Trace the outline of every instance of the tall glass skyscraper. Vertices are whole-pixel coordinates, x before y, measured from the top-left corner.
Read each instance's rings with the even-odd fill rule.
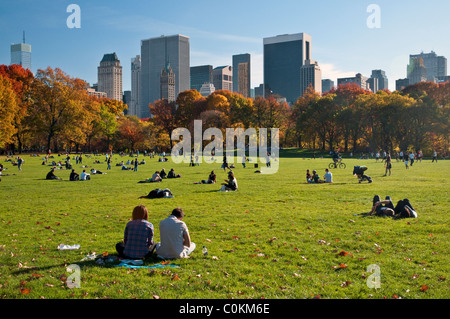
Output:
[[[175,99],[179,93],[190,89],[190,38],[182,35],[174,35],[172,36],[162,36],[141,41],[141,70],[140,93],[140,105],[138,113],[138,117],[143,118],[147,118],[151,116],[148,105],[161,98],[161,71],[169,63],[175,76]]]
[[[22,43],[18,44],[12,44],[11,47],[11,64],[15,64],[20,65],[24,68],[29,70],[32,71],[31,66],[32,68],[31,61],[31,45],[25,43]]]
[[[295,103],[301,95],[300,70],[306,60],[311,60],[311,36],[304,33],[281,35],[263,39],[264,49],[264,91],[265,97],[272,96],[278,96],[286,98],[287,102],[291,104]]]
[[[190,68],[190,88],[196,90],[200,92],[201,87],[206,83],[213,83],[213,77],[212,79],[213,70],[213,66],[211,65],[204,65],[200,66],[195,66]]]

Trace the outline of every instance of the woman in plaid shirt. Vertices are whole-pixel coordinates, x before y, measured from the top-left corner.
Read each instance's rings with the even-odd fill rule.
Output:
[[[153,252],[155,245],[153,239],[154,231],[154,227],[148,220],[148,211],[146,207],[141,205],[134,208],[132,215],[132,220],[128,222],[125,229],[123,242],[120,242],[115,246],[120,258],[131,259],[140,259],[149,257]]]

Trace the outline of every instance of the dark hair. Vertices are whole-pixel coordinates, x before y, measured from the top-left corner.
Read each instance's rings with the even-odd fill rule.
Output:
[[[182,218],[184,217],[184,213],[181,207],[179,207],[175,208],[172,212],[172,216],[173,215],[178,218]]]
[[[134,208],[132,214],[132,219],[135,220],[143,219],[148,220],[148,212],[147,208],[143,205],[139,205]]]

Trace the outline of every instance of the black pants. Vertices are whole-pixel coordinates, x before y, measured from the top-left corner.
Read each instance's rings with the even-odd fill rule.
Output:
[[[407,207],[409,211],[413,210],[415,211],[408,199],[403,199],[405,200],[400,200],[397,204],[394,209],[395,213],[398,217],[402,218],[415,217],[410,215],[405,208],[406,207]]]

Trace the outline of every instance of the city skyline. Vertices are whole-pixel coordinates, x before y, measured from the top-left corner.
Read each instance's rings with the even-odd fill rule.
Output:
[[[0,64],[9,64],[11,43],[20,43],[23,31],[27,32],[27,41],[33,48],[33,70],[58,67],[71,76],[80,78],[91,84],[96,83],[98,61],[108,52],[116,52],[123,64],[123,91],[131,90],[131,70],[129,61],[140,53],[140,40],[165,35],[182,34],[191,38],[191,49],[190,66],[211,65],[215,67],[232,64],[232,56],[245,52],[251,55],[251,88],[258,87],[263,81],[263,38],[284,34],[307,33],[314,38],[313,59],[317,61],[322,71],[322,78],[337,82],[337,78],[352,77],[359,72],[368,78],[373,70],[383,69],[389,79],[389,90],[395,90],[395,81],[407,77],[406,70],[410,55],[435,51],[439,56],[450,57],[450,45],[443,37],[450,29],[445,13],[450,9],[450,4],[434,0],[426,1],[411,1],[403,3],[391,3],[384,0],[375,2],[381,9],[381,28],[370,28],[366,23],[371,13],[366,10],[373,1],[345,2],[322,1],[318,4],[308,4],[308,10],[302,10],[307,3],[303,1],[282,1],[275,6],[267,1],[248,1],[244,3],[231,0],[229,5],[239,7],[229,18],[229,23],[214,23],[217,18],[215,14],[218,5],[212,4],[206,7],[206,1],[158,3],[141,3],[133,0],[126,3],[106,1],[76,1],[81,9],[81,28],[68,28],[65,21],[71,13],[66,11],[69,2],[46,0],[35,3],[29,0],[20,0],[13,3],[0,3],[1,18],[0,23]]]

